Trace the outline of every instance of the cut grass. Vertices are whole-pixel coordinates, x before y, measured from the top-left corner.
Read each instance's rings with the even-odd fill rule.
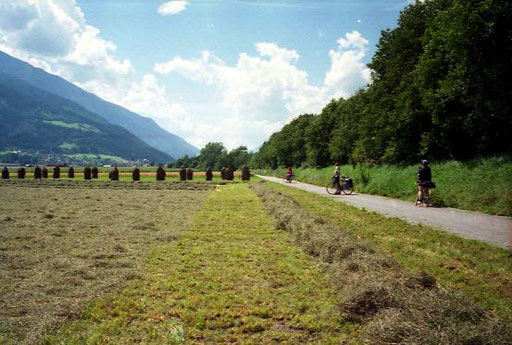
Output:
[[[15,180],[1,181],[0,186],[8,186],[24,188],[48,188],[71,189],[101,189],[138,190],[176,190],[180,191],[185,190],[210,190],[216,188],[217,185],[234,184],[240,183],[237,181],[155,181],[121,181],[99,180],[88,181],[73,179],[60,179],[56,180],[50,179],[38,181],[30,180]]]
[[[508,321],[512,321],[512,250],[503,249],[478,241],[466,239],[428,227],[410,224],[397,218],[389,218],[373,212],[369,212],[311,193],[272,183],[264,183],[269,187],[293,198],[305,209],[315,215],[326,217],[344,229],[361,239],[367,241],[376,249],[387,253],[396,259],[399,263],[412,272],[424,271],[434,276],[441,286],[460,291],[479,302],[484,308],[492,310],[495,314]]]
[[[70,323],[58,333],[46,338],[47,344],[74,343],[101,344],[140,343],[169,344],[181,342],[219,344],[235,342],[249,344],[288,343],[340,343],[352,329],[350,322],[343,324],[340,314],[336,309],[334,295],[318,262],[313,260],[292,244],[285,232],[275,229],[271,224],[260,200],[243,184],[223,186],[219,191],[213,192],[197,216],[191,230],[185,232],[178,241],[153,251],[148,261],[143,279],[138,280],[120,294],[109,299],[97,301],[87,311],[81,321]]]
[[[66,188],[26,188],[13,185],[0,184],[0,193],[3,199],[0,216],[0,344],[34,344],[39,342],[42,335],[60,324],[63,320],[76,319],[88,301],[119,290],[138,277],[151,248],[176,239],[184,228],[186,228],[208,192],[192,190],[162,190],[158,191]]]
[[[366,243],[341,227],[335,225],[324,217],[313,216],[301,208],[295,200],[269,188],[264,188],[262,184],[252,184],[253,188],[263,201],[269,213],[275,220],[276,226],[290,233],[296,243],[305,249],[307,253],[318,258],[327,264],[329,277],[336,289],[339,306],[348,319],[363,323],[361,331],[354,340],[355,344],[437,344],[441,345],[464,344],[472,344],[507,345],[512,343],[512,330],[503,322],[483,310],[470,299],[451,289],[440,289],[434,277],[424,272],[412,274],[399,265],[392,258],[374,249]]]

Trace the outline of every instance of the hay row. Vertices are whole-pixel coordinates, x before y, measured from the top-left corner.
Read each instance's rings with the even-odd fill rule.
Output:
[[[262,183],[256,183],[251,186],[263,201],[269,214],[275,219],[276,227],[288,231],[296,242],[309,254],[323,261],[326,265],[329,276],[338,294],[338,305],[346,320],[362,326],[356,344],[494,344],[512,344],[512,330],[500,320],[489,314],[472,301],[458,292],[445,290],[437,284],[435,278],[423,272],[417,275],[413,275],[404,269],[392,258],[376,252],[367,244],[323,218],[314,216],[303,210],[296,201],[278,192],[264,187]]]
[[[75,188],[98,189],[123,189],[146,190],[208,190],[216,188],[217,185],[222,185],[230,183],[237,183],[239,182],[214,181],[216,182],[196,181],[195,182],[189,181],[185,182],[173,181],[146,182],[122,181],[87,181],[65,180],[43,180],[39,181],[9,180],[5,180],[0,183],[0,186],[5,185],[21,187],[38,188]]]

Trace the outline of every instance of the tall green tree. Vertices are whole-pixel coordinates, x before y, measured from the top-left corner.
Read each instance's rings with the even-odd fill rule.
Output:
[[[333,100],[323,108],[320,114],[310,117],[299,125],[292,121],[279,132],[272,135],[255,157],[255,161],[265,166],[292,165],[298,166],[305,161],[314,166],[323,167],[334,161],[377,164],[391,164],[416,161],[421,157],[440,159],[452,158],[465,159],[480,155],[500,154],[512,151],[512,142],[509,138],[512,128],[511,104],[512,94],[512,27],[512,2],[503,0],[427,0],[408,6],[400,15],[396,28],[382,31],[376,52],[368,66],[372,69],[372,84],[347,99]],[[297,146],[306,147],[306,156],[299,150]],[[302,132],[306,139],[294,141]]]
[[[275,155],[277,159],[277,164],[281,166],[299,166],[306,161],[307,155],[306,146],[307,142],[306,137],[306,131],[314,117],[313,115],[305,114],[299,116],[283,127],[282,129],[273,139],[275,150]]]
[[[437,15],[423,37],[424,52],[417,66],[417,74],[424,108],[432,117],[433,131],[423,138],[424,149],[431,152],[436,151],[447,157],[463,159],[480,154],[489,154],[509,151],[512,147],[509,134],[512,129],[512,122],[510,102],[512,95],[512,26],[510,22],[512,15],[512,2],[503,0],[453,0],[451,6]]]
[[[329,103],[322,111],[320,115],[315,117],[311,122],[310,126],[306,129],[307,151],[307,161],[310,165],[319,167],[326,166],[332,163],[329,150],[329,145],[333,131],[335,130],[339,122],[340,117],[339,108],[344,101],[343,99],[337,100],[332,99]]]
[[[223,144],[219,142],[209,142],[201,149],[198,156],[198,160],[200,168],[205,169],[209,167],[215,170],[220,170],[219,162],[222,155],[227,153],[227,151]]]

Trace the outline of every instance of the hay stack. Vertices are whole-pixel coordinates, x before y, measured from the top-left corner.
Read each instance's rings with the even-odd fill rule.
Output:
[[[59,179],[60,177],[60,168],[57,164],[53,169],[53,173],[52,177],[55,179]]]
[[[40,167],[38,166],[36,166],[34,170],[34,179],[41,179],[42,177],[42,172]]]
[[[249,181],[250,179],[250,175],[251,175],[249,167],[248,167],[244,165],[242,168],[242,173],[241,177],[242,181]]]
[[[190,167],[189,169],[188,167],[186,175],[188,181],[189,180],[193,180],[193,171]]]
[[[225,171],[225,176],[226,180],[228,180],[232,181],[234,178],[234,172],[232,168],[230,167],[228,167]]]
[[[119,172],[117,167],[115,167],[109,174],[109,176],[110,180],[114,181],[118,181],[119,179]]]
[[[9,179],[9,169],[8,171],[7,167],[3,167],[5,168],[2,171],[2,179]]]
[[[74,172],[74,168],[71,166],[68,171],[68,178],[74,178],[75,176]]]
[[[97,179],[98,177],[99,172],[97,167],[93,167],[91,170],[92,176],[93,179]]]
[[[213,175],[213,173],[211,167],[208,167],[206,171],[205,177],[206,175],[206,181],[212,181]]]
[[[161,181],[165,180],[166,174],[166,173],[163,167],[159,166],[157,169],[156,174],[156,179],[157,181]]]
[[[140,181],[140,170],[139,168],[135,168],[132,173],[132,177],[133,181]]]
[[[185,168],[183,167],[180,171],[179,173],[180,177],[180,181],[186,181],[186,179],[187,175],[186,177],[187,172]]]
[[[87,166],[84,169],[84,179],[87,180],[91,180],[92,170],[91,172],[91,167]]]
[[[24,179],[26,174],[26,172],[25,168],[19,168],[17,171],[17,175],[18,179]]]

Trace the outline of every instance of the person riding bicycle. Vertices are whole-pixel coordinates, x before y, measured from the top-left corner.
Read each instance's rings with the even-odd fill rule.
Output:
[[[337,195],[341,194],[341,187],[340,180],[341,174],[340,176],[339,164],[337,161],[335,164],[335,169],[333,175],[334,185],[336,188],[336,192],[333,194]]]
[[[423,199],[423,195],[425,191],[425,189],[429,187],[431,183],[432,179],[431,169],[428,165],[428,161],[426,160],[422,160],[421,162],[422,166],[418,169],[417,174],[418,172],[418,196],[415,204],[417,205],[422,204]]]
[[[292,182],[292,178],[294,175],[293,171],[291,166],[287,168],[289,169],[288,170],[286,176],[286,180],[291,183]]]

